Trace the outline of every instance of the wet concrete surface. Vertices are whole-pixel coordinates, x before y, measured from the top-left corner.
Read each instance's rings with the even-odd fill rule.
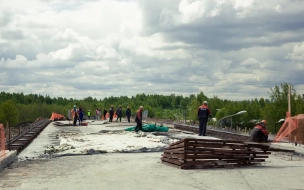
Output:
[[[110,123],[106,121],[98,121],[90,120],[88,126],[76,126],[66,125],[70,122],[66,121],[60,122],[62,126],[55,125],[56,122],[51,123],[31,144],[18,155],[18,160],[20,161],[24,160],[46,158],[69,155],[90,154],[95,154],[107,152],[149,152],[162,151],[171,143],[187,137],[194,138],[198,138],[217,139],[213,137],[198,137],[196,133],[186,132],[185,133],[171,129],[166,133],[158,133],[158,135],[154,135],[154,132],[148,133],[139,133],[124,131],[126,129],[137,124],[133,123],[127,123],[126,121],[120,122],[114,122]]]

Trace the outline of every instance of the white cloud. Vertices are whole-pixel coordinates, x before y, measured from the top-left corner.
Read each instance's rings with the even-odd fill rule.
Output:
[[[260,70],[261,68],[261,63],[257,60],[253,58],[249,58],[244,61],[239,64],[247,69],[252,70]]]
[[[303,61],[304,59],[304,41],[295,45],[294,46],[292,52],[293,53],[288,54],[287,58],[289,58],[293,60],[299,60]]]
[[[280,5],[277,5],[273,8],[279,13],[283,12],[282,11],[282,9]]]
[[[210,97],[214,95],[227,99],[245,99],[267,97],[270,88],[283,82],[294,84],[298,93],[304,93],[302,82],[304,78],[300,73],[303,69],[304,50],[303,23],[304,2],[300,1],[291,3],[286,0],[267,1],[257,0],[214,0],[210,1],[198,0],[155,0],[135,1],[102,0],[80,1],[72,0],[64,1],[58,0],[48,1],[32,0],[28,2],[13,0],[1,0],[0,15],[0,87],[2,91],[47,94],[54,97],[81,98],[92,96],[98,99],[109,96],[134,95],[138,93],[176,94],[187,95],[203,92]]]

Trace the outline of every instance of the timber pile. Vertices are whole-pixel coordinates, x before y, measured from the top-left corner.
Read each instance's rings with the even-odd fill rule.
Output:
[[[164,151],[161,158],[162,162],[169,165],[182,169],[194,169],[217,168],[227,168],[247,166],[252,166],[260,164],[265,161],[265,160],[272,151],[294,152],[293,150],[289,150],[277,149],[272,148],[267,144],[263,144],[239,141],[229,140],[219,140],[197,139],[184,139],[172,144],[167,148]]]

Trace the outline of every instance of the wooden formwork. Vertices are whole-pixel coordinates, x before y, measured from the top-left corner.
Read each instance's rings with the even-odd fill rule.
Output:
[[[280,151],[281,150],[270,148],[269,144],[264,144],[245,142],[241,141],[227,140],[218,140],[196,139],[184,139],[172,144],[166,149],[164,151],[161,158],[162,162],[181,169],[193,169],[214,168],[218,168],[248,166],[253,166],[265,162],[265,158],[267,158],[271,151]]]

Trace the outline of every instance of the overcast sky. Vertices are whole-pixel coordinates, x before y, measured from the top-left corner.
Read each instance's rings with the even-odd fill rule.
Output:
[[[99,99],[111,96],[132,96],[140,93],[168,95],[172,94],[188,96],[202,91],[209,97],[217,96],[222,99],[239,100],[258,98],[269,98],[270,88],[285,82],[294,86],[298,94],[304,94],[304,0],[298,0],[137,0],[0,0],[0,91],[16,93],[49,95],[51,97],[61,97],[81,99],[89,96]]]

